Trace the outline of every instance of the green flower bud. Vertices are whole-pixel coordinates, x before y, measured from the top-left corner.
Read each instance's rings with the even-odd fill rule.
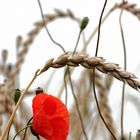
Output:
[[[83,30],[85,29],[89,21],[89,18],[88,17],[84,17],[81,21],[80,25],[80,29]]]
[[[19,89],[15,89],[14,95],[14,99],[15,105],[17,103],[21,95],[21,91]]]

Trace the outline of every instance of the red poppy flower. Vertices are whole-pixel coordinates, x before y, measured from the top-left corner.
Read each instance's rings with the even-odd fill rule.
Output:
[[[53,96],[47,94],[41,93],[39,93],[34,97],[32,105],[33,111],[33,128],[39,135],[48,140],[66,140],[68,134],[69,126],[69,116],[68,111],[65,105],[57,98]]]

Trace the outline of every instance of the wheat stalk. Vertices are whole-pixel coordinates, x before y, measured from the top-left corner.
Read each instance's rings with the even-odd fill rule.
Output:
[[[95,68],[101,72],[103,73],[112,75],[112,76],[121,81],[126,83],[133,88],[137,90],[139,90],[140,88],[140,82],[137,77],[133,74],[127,71],[121,69],[118,64],[107,62],[106,61],[106,60],[101,57],[89,57],[86,55],[85,55],[78,53],[72,56],[72,54],[67,52],[59,56],[57,60],[55,62],[53,58],[48,60],[46,64],[42,70],[42,72],[43,72],[49,69],[50,67],[55,68],[60,68],[65,66],[66,65],[74,67],[76,67],[80,65],[88,69],[92,69]]]

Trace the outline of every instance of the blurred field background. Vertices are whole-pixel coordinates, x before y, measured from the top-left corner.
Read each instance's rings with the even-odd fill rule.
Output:
[[[48,59],[52,58],[56,59],[63,53],[62,49],[52,42],[45,30],[37,1],[30,0],[20,1],[16,0],[12,1],[6,0],[0,4],[0,15],[1,19],[0,48],[1,53],[0,62],[0,133],[1,135],[6,122],[14,108],[13,93],[17,87],[23,91],[33,76],[37,69],[39,69],[45,64]],[[31,105],[33,96],[35,95],[35,90],[37,87],[41,87],[48,93],[57,96],[65,103],[67,103],[70,113],[70,130],[68,140],[84,140],[85,138],[83,131],[82,124],[87,135],[89,140],[115,140],[108,131],[101,119],[95,102],[93,90],[93,75],[92,70],[81,66],[77,67],[70,67],[72,83],[73,86],[70,83],[68,73],[65,74],[66,66],[59,69],[51,68],[38,77],[32,85],[21,104],[14,119],[9,139],[11,140],[16,133],[22,128],[24,127],[32,115]],[[91,0],[84,1],[76,0],[66,1],[62,0],[58,1],[54,0],[50,1],[41,0],[42,6],[44,12],[45,24],[48,28],[54,40],[62,45],[67,52],[72,52],[75,46],[80,28],[79,27],[79,22],[84,16],[88,16],[89,20],[89,24],[82,34],[78,46],[77,53],[86,55],[87,53],[89,57],[94,56],[96,48],[97,36],[98,33],[96,29],[97,28],[104,1],[98,0],[91,1]],[[132,0],[124,3],[120,0],[108,0],[108,2],[103,17],[107,16],[101,27],[100,42],[98,56],[105,58],[107,62],[111,62],[119,65],[123,71],[124,65],[123,47],[120,29],[119,18],[121,10],[123,9],[122,24],[125,40],[127,59],[127,70],[140,78],[139,68],[140,68],[139,50],[140,22],[140,2],[137,0]],[[121,139],[121,107],[122,89],[123,83],[110,75],[97,70],[95,73],[95,84],[100,110],[108,126],[117,138],[118,140]],[[140,129],[140,113],[139,109],[140,103],[140,95],[138,91],[126,84],[125,89],[125,93],[124,118],[123,122],[124,126],[124,139],[136,139],[137,130]],[[82,123],[81,122],[75,101],[72,94],[72,88],[73,87],[75,94],[82,119]],[[35,139],[28,130],[27,140]],[[22,139],[23,133],[19,134],[18,139]],[[95,33],[89,41],[89,39],[92,33]]]

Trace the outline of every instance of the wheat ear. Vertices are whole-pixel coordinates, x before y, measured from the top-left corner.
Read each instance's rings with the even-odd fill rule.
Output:
[[[137,90],[139,90],[140,88],[140,82],[137,77],[133,74],[127,71],[121,69],[118,64],[107,62],[106,61],[104,58],[100,57],[89,57],[86,55],[85,55],[78,53],[72,56],[72,54],[67,52],[59,56],[57,60],[55,62],[53,58],[48,60],[48,63],[47,61],[46,65],[42,71],[43,72],[49,69],[50,67],[55,68],[60,68],[65,66],[66,65],[74,67],[76,67],[80,65],[88,69],[92,69],[95,68],[101,72],[103,73],[112,75],[112,76],[121,81],[126,83],[133,88]]]

